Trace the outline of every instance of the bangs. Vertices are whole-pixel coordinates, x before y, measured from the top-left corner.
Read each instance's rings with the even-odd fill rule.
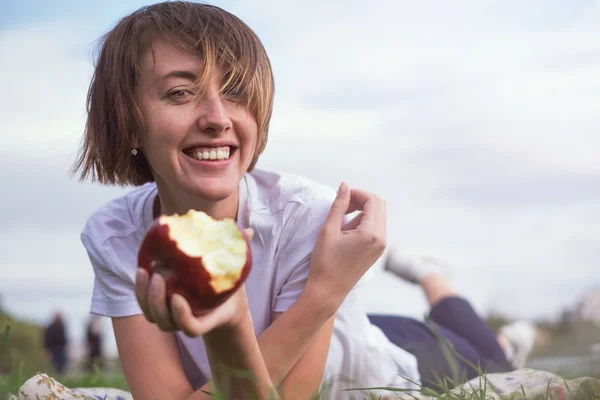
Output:
[[[166,19],[160,14],[153,13],[151,8],[147,10],[150,25],[155,37],[162,37],[175,46],[203,60],[203,69],[199,72],[197,81],[194,85],[199,96],[203,94],[212,76],[219,75],[221,79],[220,92],[230,100],[236,103],[249,108],[255,115],[264,109],[262,103],[266,94],[273,91],[273,85],[269,61],[257,36],[238,18],[230,14],[224,15],[222,10],[206,7],[202,9],[190,8],[183,19],[181,13],[176,13],[170,18]],[[172,3],[174,7],[178,3]]]

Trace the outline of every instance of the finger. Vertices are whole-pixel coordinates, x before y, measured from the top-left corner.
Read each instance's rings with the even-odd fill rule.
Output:
[[[350,191],[346,183],[342,182],[338,189],[337,195],[332,204],[328,214],[324,223],[324,227],[339,230],[343,222],[343,219],[347,212],[348,207],[350,202]]]
[[[249,241],[252,241],[254,235],[254,231],[253,228],[246,228],[245,230],[246,236],[247,236]]]
[[[368,208],[373,201],[374,195],[366,191],[359,189],[355,188],[351,189],[350,202],[351,207],[356,207],[356,210],[365,210],[365,208]]]
[[[142,268],[138,268],[136,273],[135,288],[135,294],[138,302],[147,320],[151,322],[155,322],[154,321],[148,307],[149,276],[148,272]]]
[[[358,210],[364,211],[364,215],[361,224],[365,228],[370,227],[385,228],[386,220],[386,208],[385,201],[377,196],[371,193],[358,189],[351,189],[351,205],[356,206]]]
[[[361,211],[361,207],[357,204],[351,201],[348,206],[347,210],[346,211],[346,215],[350,214],[356,211]]]
[[[371,249],[379,249],[378,251],[382,253],[385,249],[387,241],[387,214],[385,201],[376,195],[360,190],[354,190],[353,197],[356,202],[361,204],[363,210],[360,222],[356,227],[354,231],[350,231],[347,233],[355,232],[361,237],[369,243],[375,246]]]
[[[342,228],[342,232],[353,230],[357,228],[361,223],[364,214],[363,212],[359,212],[358,214],[345,224]]]
[[[171,308],[173,316],[173,320],[178,329],[182,330],[187,336],[192,337],[198,336],[197,328],[194,323],[195,319],[190,306],[186,299],[182,295],[175,293],[171,298]]]
[[[166,283],[163,277],[160,274],[156,273],[152,275],[150,282],[150,287],[148,299],[149,299],[149,309],[155,322],[162,330],[167,331],[174,330],[175,328],[166,301]]]
[[[208,332],[212,327],[210,324],[210,312],[199,319],[194,315],[190,306],[182,295],[175,293],[171,299],[171,308],[173,311],[173,319],[178,328],[182,330],[188,337],[198,337]]]

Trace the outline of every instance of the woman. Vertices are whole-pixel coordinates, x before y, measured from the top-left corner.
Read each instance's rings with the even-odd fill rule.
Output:
[[[88,117],[82,150],[75,167],[83,178],[91,177],[103,184],[136,185],[136,189],[94,212],[80,235],[96,274],[91,313],[111,317],[124,374],[134,398],[204,399],[215,389],[232,398],[262,398],[279,394],[288,399],[307,399],[317,392],[323,380],[334,383],[333,399],[353,395],[339,390],[352,386],[390,386],[415,389],[420,379],[417,357],[391,341],[356,304],[353,288],[384,251],[386,238],[385,203],[375,195],[341,184],[337,192],[304,178],[253,168],[266,145],[274,92],[271,66],[262,44],[250,28],[234,16],[218,7],[188,2],[168,2],[145,7],[125,17],[104,37],[88,96]],[[168,309],[164,281],[157,273],[151,278],[137,266],[137,252],[150,223],[161,214],[183,214],[191,209],[201,210],[216,218],[231,218],[250,233],[254,267],[246,282],[227,302],[201,317],[194,317],[187,301],[175,294]],[[247,371],[240,376],[231,369]]]
[[[90,177],[104,184],[132,184],[139,187],[130,193],[107,204],[90,217],[81,235],[96,275],[91,313],[111,317],[123,370],[134,398],[208,398],[207,391],[221,390],[233,397],[254,396],[265,398],[274,386],[287,398],[307,398],[318,390],[326,362],[335,313],[349,291],[385,249],[385,206],[376,196],[340,185],[338,193],[303,178],[253,169],[259,156],[265,148],[273,98],[273,80],[268,58],[257,36],[238,18],[216,7],[187,2],[168,2],[145,7],[124,18],[104,38],[88,96],[88,117],[81,156],[75,166],[83,178]],[[150,283],[147,274],[137,268],[137,250],[150,223],[160,214],[184,213],[190,209],[202,210],[215,218],[233,218],[242,228],[253,228],[252,250],[254,267],[244,287],[221,306],[200,318],[194,318],[187,301],[176,295],[171,299],[172,314],[166,306],[164,280],[156,274]],[[234,377],[229,368],[249,371],[253,379]],[[359,210],[358,217],[351,220],[344,215]]]

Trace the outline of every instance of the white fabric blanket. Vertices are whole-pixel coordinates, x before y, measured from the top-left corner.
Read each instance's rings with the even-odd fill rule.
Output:
[[[461,395],[476,392],[481,393],[485,389],[485,396],[476,397],[492,400],[499,400],[538,399],[575,400],[600,399],[600,380],[586,377],[570,380],[566,380],[555,374],[543,371],[530,369],[522,369],[508,373],[490,374],[485,377],[476,378],[452,390],[452,393],[460,397],[466,397]],[[130,393],[121,390],[109,388],[67,388],[59,382],[45,374],[37,374],[31,378],[20,388],[19,393],[10,397],[11,400],[51,399],[62,400],[129,400],[133,399]],[[391,392],[385,399],[410,399],[429,400],[435,398],[419,393],[396,393]]]

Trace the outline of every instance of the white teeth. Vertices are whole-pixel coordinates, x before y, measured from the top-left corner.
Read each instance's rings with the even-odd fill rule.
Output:
[[[196,151],[192,153],[193,158],[201,161],[204,160],[224,160],[229,158],[230,154],[230,149],[227,145],[227,147],[218,148],[211,150]]]

